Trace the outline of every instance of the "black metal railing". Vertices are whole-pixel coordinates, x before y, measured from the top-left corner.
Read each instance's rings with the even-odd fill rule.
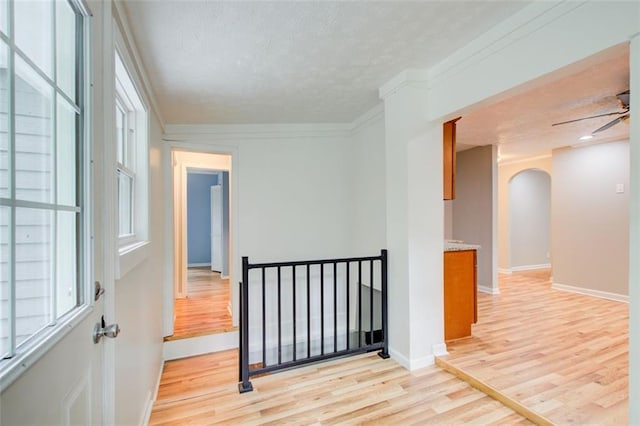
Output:
[[[387,301],[387,250],[382,250],[380,256],[306,261],[297,261],[250,264],[247,256],[242,258],[242,281],[240,285],[240,351],[239,392],[243,393],[253,390],[249,377],[336,357],[378,350],[381,358],[388,358]]]

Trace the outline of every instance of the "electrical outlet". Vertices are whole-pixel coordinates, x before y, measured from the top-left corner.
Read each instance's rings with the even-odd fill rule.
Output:
[[[617,194],[621,194],[624,193],[624,185],[623,183],[620,183],[616,184],[616,192]]]

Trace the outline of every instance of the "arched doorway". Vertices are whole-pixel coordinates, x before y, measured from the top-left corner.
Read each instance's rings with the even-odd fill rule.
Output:
[[[551,178],[547,172],[539,169],[526,169],[513,176],[509,182],[509,266],[512,271],[530,270],[550,267],[551,260],[550,249]]]

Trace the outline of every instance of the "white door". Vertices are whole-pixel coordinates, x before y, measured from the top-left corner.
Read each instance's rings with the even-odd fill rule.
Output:
[[[220,185],[211,186],[211,270],[214,271],[222,272],[222,265],[223,243],[222,239],[223,219],[222,190]]]

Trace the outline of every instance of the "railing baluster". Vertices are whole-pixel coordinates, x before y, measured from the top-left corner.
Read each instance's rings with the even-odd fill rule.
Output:
[[[262,286],[262,363],[263,367],[267,367],[266,358],[266,285],[265,272],[266,274],[265,267],[261,268]]]
[[[387,320],[388,322],[387,299],[387,284],[388,286],[387,277],[387,259],[388,254],[386,248],[381,251],[381,303],[382,330],[383,345],[384,345],[382,350],[378,355],[383,358],[389,358],[388,347],[388,342],[389,338],[388,333],[388,327]]]
[[[306,267],[307,299],[307,358],[311,357],[311,327],[310,320],[311,320],[310,311],[310,265],[307,263]]]
[[[346,262],[346,319],[345,323],[346,331],[346,349],[349,350],[350,346],[350,262]]]
[[[323,260],[249,264],[248,258],[242,257],[242,276],[243,280],[240,284],[240,299],[239,338],[240,342],[239,359],[239,391],[243,393],[253,390],[249,377],[256,375],[289,368],[327,359],[374,350],[380,350],[378,355],[388,359],[388,330],[387,291],[388,287],[387,266],[387,251],[383,249],[380,256]],[[300,358],[297,353],[297,317],[298,313],[297,300],[297,266],[306,267],[306,317],[307,321],[306,358],[302,347]],[[273,276],[267,283],[266,272],[271,268],[275,268],[277,273],[277,342],[277,361],[267,365],[267,334],[275,334],[267,329],[267,304],[272,315],[274,301],[272,295],[267,301],[267,291],[273,292]],[[256,304],[262,303],[261,317],[262,321],[262,329],[257,331],[255,336],[249,336],[249,273],[250,269],[260,269],[260,285],[255,285],[254,290],[262,287],[261,301],[255,300]],[[333,351],[330,343],[325,342],[325,327],[326,323],[325,312],[325,276],[328,264],[333,266]],[[340,263],[344,263],[346,302],[341,314],[345,313],[345,345],[339,349],[338,340],[338,309],[338,294],[339,290],[338,277]],[[374,263],[380,261],[381,285],[381,304],[382,340],[374,343],[375,303],[374,291],[375,281],[375,267]],[[350,315],[351,309],[351,265],[357,261],[357,291],[354,295],[358,300],[356,325],[357,329],[357,346],[350,341],[351,327]],[[316,296],[320,297],[319,309],[320,313],[320,350],[312,356],[312,302],[316,302]],[[370,326],[363,330],[363,281],[363,265],[369,262],[369,316]],[[262,345],[262,366],[249,371],[249,341],[255,342],[259,341],[258,333],[261,333]],[[290,299],[283,300],[283,283],[282,268],[291,267],[292,303],[291,311],[282,304]],[[313,265],[318,265],[320,274],[319,285],[319,292],[314,292],[314,300],[312,301],[311,270]],[[293,321],[291,334],[283,325],[283,315],[287,316],[286,312],[291,312]],[[283,347],[283,331],[287,341],[292,334],[294,340],[290,346]],[[371,333],[368,343],[363,344],[363,334]],[[288,358],[288,350],[292,347],[292,357]],[[269,353],[274,349],[270,344]]]
[[[358,287],[358,347],[362,347],[362,285],[361,274],[362,270],[361,265],[362,267],[362,261],[358,261],[358,283],[357,281]]]
[[[321,331],[321,339],[320,343],[321,349],[321,355],[324,355],[324,297],[324,264],[321,263],[320,265],[320,309]]]
[[[278,302],[277,306],[278,322],[278,364],[282,364],[281,357],[282,348],[281,341],[281,268],[279,265],[277,268],[277,292]]]
[[[333,262],[333,278],[334,284],[333,291],[334,301],[333,299],[334,325],[334,352],[337,352],[337,263]]]
[[[374,337],[374,275],[373,260],[369,261],[370,265],[370,339],[369,344],[373,344],[374,340],[373,335]]]
[[[240,393],[248,392],[253,390],[251,382],[249,380],[249,355],[248,351],[249,343],[248,327],[249,297],[248,290],[249,286],[248,279],[248,257],[242,257],[242,272],[241,295],[241,314],[240,323],[241,327],[240,338],[240,344],[241,362],[240,366],[241,370],[241,383],[238,385]]]
[[[296,303],[296,267],[295,264],[292,268],[292,276],[293,310],[293,359],[295,362],[296,358]]]

